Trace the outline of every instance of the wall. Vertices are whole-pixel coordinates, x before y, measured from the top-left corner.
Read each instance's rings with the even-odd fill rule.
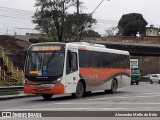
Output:
[[[155,28],[146,28],[146,36],[158,36],[158,27],[157,29]]]
[[[138,59],[139,61],[139,66],[142,71],[142,75],[150,74],[154,74],[159,73],[160,75],[160,57],[156,57],[146,56],[131,56],[132,59]]]

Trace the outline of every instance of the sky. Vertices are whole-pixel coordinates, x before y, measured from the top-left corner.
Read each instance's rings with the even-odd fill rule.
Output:
[[[98,32],[102,35],[106,34],[105,33],[105,30],[109,29],[111,27],[116,27],[119,21],[123,14],[134,13],[138,13],[142,14],[144,18],[148,23],[148,25],[154,25],[154,26],[159,28],[160,26],[160,15],[158,14],[160,10],[160,0],[104,0],[104,1],[93,14],[93,18],[97,19],[97,24],[93,26],[93,30],[97,31]],[[35,13],[36,8],[34,7],[35,1],[36,0],[0,0],[0,34],[13,34],[15,30],[15,32],[20,35],[25,33],[26,32],[31,32],[31,33],[36,32],[38,32],[34,30],[35,26],[36,25],[31,22],[32,20],[31,16]],[[87,13],[91,13],[97,6],[101,1],[102,0],[79,0],[85,3],[82,5],[85,6],[82,11]]]

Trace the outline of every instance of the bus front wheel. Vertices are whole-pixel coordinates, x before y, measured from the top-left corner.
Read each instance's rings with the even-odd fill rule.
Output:
[[[76,98],[81,98],[83,96],[84,92],[84,86],[82,82],[80,82],[82,81],[78,82],[76,90],[76,93],[73,93],[72,96]]]
[[[46,100],[50,100],[51,99],[53,95],[51,94],[42,94],[42,97]]]

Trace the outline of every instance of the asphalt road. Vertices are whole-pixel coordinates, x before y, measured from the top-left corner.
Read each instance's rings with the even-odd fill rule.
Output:
[[[37,97],[33,97],[17,99],[2,101],[0,101],[0,111],[64,111],[115,111],[160,111],[160,85],[158,84],[150,84],[146,82],[142,82],[138,85],[133,85],[123,88],[118,89],[117,93],[115,94],[106,94],[102,91],[92,93],[90,96],[84,97],[79,99],[75,99],[70,96],[72,95],[63,95],[53,96],[53,98],[52,99],[47,101],[43,99],[43,98],[39,96]],[[60,114],[61,112],[57,113]]]

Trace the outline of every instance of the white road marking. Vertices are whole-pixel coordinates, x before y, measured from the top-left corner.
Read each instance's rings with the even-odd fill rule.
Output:
[[[87,99],[88,100],[92,101],[101,100],[114,99],[122,99],[132,97],[133,98],[140,97],[144,98],[142,97],[160,97],[160,93],[159,95],[153,95],[147,96],[149,95],[143,96],[137,96],[129,95],[131,96],[126,96],[122,97],[124,96],[120,97],[122,96],[118,97],[109,97],[99,98]]]
[[[100,100],[115,99],[122,99],[130,97],[134,98],[132,97],[142,97],[140,98],[147,97],[158,97],[160,96],[160,92],[154,92],[150,93],[137,94],[135,94],[139,96],[133,96],[135,95],[131,94],[133,95],[128,95],[116,96],[116,93],[115,96],[108,96],[101,98],[84,99],[74,100],[68,101],[72,104],[81,104],[85,103],[87,101],[93,101]],[[57,102],[57,100],[55,104],[55,101],[52,102],[54,103],[44,104],[38,105],[32,106],[34,105],[30,106],[22,107],[16,109],[25,109],[29,108],[29,109],[33,108],[31,109],[35,108],[39,108],[41,109],[40,107],[48,106],[52,106],[56,104],[70,104],[67,102]],[[3,111],[8,110],[14,110],[15,108],[11,109],[6,109]],[[126,104],[135,104],[133,103],[123,103]],[[121,102],[117,103],[113,103],[116,104],[121,104]],[[143,104],[141,103],[136,103],[139,104]],[[149,103],[150,104],[154,104],[154,103]],[[157,103],[155,103],[155,104],[160,105]],[[149,104],[148,103],[145,103],[145,104]],[[145,94],[147,95],[145,96],[144,96]],[[141,96],[139,95],[143,95],[143,96]],[[94,103],[95,102],[91,103],[94,104]],[[82,102],[83,102],[83,103],[79,103]],[[106,104],[108,104],[107,102]],[[157,94],[159,95],[156,95]]]
[[[160,105],[160,103],[147,103],[149,102],[143,103],[132,103],[134,102],[130,103],[128,103],[124,102],[126,103],[120,102],[116,103],[116,102],[109,103],[103,102],[86,102],[82,103],[76,102],[65,102],[67,103],[63,102],[65,103],[54,103],[57,104],[62,104],[66,105],[70,104],[68,105],[72,104],[76,105],[74,104],[80,105],[78,104],[83,105],[84,104],[85,105],[90,104],[88,105],[94,104],[98,105],[98,104],[102,105],[101,104],[105,105],[106,103],[106,105],[117,104],[115,105],[121,104],[119,105],[123,104],[126,105],[124,104],[128,105],[131,104],[131,105],[135,104],[135,105],[139,104],[139,105],[143,104],[142,105],[146,104],[144,105]]]
[[[123,108],[119,107],[120,108],[115,108],[111,107],[113,108],[44,108],[38,109],[40,108],[30,109],[9,109],[5,111],[72,111],[70,110],[77,111],[100,111],[115,110],[125,110],[128,109],[126,110],[139,109],[137,110],[142,109],[147,109],[156,108],[154,107],[142,107],[128,108],[127,107]]]

